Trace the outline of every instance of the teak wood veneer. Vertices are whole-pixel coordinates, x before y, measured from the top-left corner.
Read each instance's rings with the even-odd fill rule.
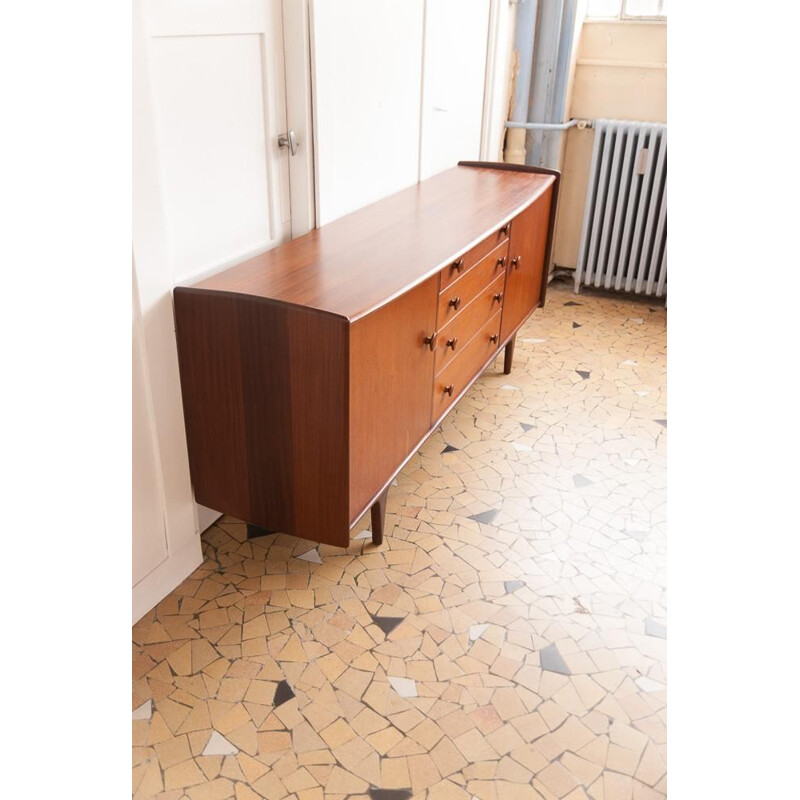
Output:
[[[371,508],[373,542],[382,542],[388,487],[397,473],[504,346],[506,374],[511,370],[516,331],[535,309],[544,304],[559,183],[557,171],[503,164],[463,162],[458,166],[193,285],[175,287],[174,297],[179,363],[191,475],[197,502],[246,520],[255,532],[279,531],[347,548],[351,527]]]

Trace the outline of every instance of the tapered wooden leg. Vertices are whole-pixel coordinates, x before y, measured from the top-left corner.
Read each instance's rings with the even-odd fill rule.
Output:
[[[504,374],[508,375],[511,371],[513,361],[516,333],[508,342],[505,346],[504,359]]]
[[[371,507],[371,517],[372,543],[380,546],[383,542],[386,509],[386,505],[388,494],[388,486],[387,489],[378,497],[376,501]]]

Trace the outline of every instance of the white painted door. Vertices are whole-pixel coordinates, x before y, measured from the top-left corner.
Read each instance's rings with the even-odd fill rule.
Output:
[[[134,397],[150,410],[150,418],[140,417],[140,429],[147,421],[155,439],[139,441],[134,449],[135,503],[144,504],[134,512],[134,621],[148,610],[202,562],[199,534],[217,514],[194,503],[190,482],[177,362],[171,292],[175,284],[193,280],[279,244],[291,236],[290,158],[299,165],[295,176],[308,185],[310,120],[299,118],[309,102],[295,102],[295,120],[300,148],[297,157],[278,145],[278,137],[287,131],[283,0],[134,0],[133,119],[133,244],[141,323],[140,361],[133,382],[149,381],[147,387],[134,386]],[[294,32],[303,31],[303,15],[289,4]],[[303,220],[305,230],[314,225],[312,217]],[[302,74],[293,80],[304,88]]]
[[[420,166],[420,181],[455,165],[461,160],[476,160],[480,159],[487,69],[487,49],[489,34],[490,0],[427,0],[425,17]]]
[[[179,0],[145,0],[145,25],[161,183],[173,275],[176,283],[279,243],[291,234],[288,149],[278,147],[278,136],[287,131],[281,0],[204,0],[195,4]]]

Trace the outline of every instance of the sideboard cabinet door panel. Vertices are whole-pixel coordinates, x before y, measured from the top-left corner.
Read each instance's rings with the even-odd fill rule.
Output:
[[[516,217],[512,224],[505,298],[502,321],[501,342],[509,337],[538,305],[540,299],[552,193],[552,188],[548,188],[547,192],[539,199]]]
[[[438,285],[438,274],[353,324],[350,330],[350,521],[356,519],[428,432],[430,426],[431,392],[433,378],[434,352],[424,340],[435,332]]]

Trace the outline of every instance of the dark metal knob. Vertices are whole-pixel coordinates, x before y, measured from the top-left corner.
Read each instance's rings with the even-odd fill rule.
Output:
[[[511,266],[516,269],[518,269],[520,265],[522,260],[521,256],[518,256],[513,258],[511,262]]]
[[[497,267],[500,267],[505,266],[506,261],[506,257],[504,256],[497,260]]]
[[[456,311],[461,303],[461,300],[460,296],[456,296],[458,297],[452,298],[449,302],[449,306],[452,306]]]
[[[499,334],[494,334],[489,337],[489,341],[495,343],[499,342]]]
[[[504,293],[500,292],[493,295],[493,301],[501,302],[503,297],[503,294]]]
[[[436,334],[435,333],[429,336],[428,336],[423,339],[424,344],[428,345],[431,351],[433,351],[435,347]]]
[[[462,271],[464,264],[464,258],[460,258],[451,264],[451,270],[454,270],[460,273]]]
[[[511,223],[509,222],[502,226],[500,230],[501,235],[506,235],[510,232]]]
[[[447,394],[452,397],[454,389],[454,385],[450,384],[452,385],[448,385],[443,389],[443,393]]]
[[[451,338],[453,339],[448,339],[446,343],[446,346],[451,348],[455,350],[457,343],[457,338]]]

